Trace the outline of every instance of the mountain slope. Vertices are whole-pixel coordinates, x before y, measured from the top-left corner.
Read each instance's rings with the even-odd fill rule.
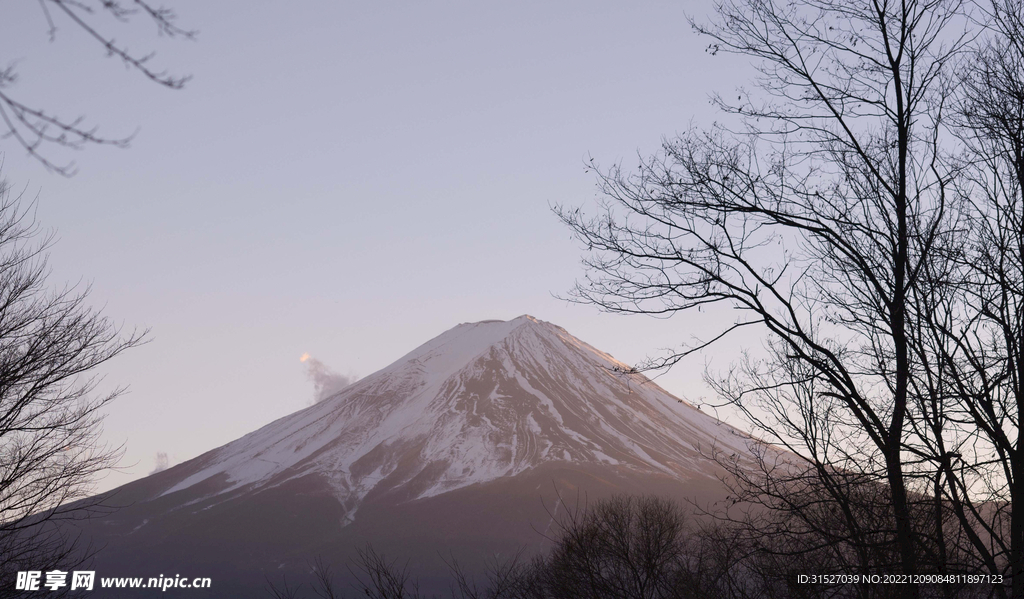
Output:
[[[243,487],[261,488],[313,473],[325,476],[352,518],[361,500],[372,492],[400,494],[404,500],[419,499],[477,483],[515,475],[547,462],[615,465],[687,478],[712,472],[693,447],[697,444],[742,447],[734,431],[671,395],[642,376],[623,374],[628,367],[555,326],[526,315],[510,321],[488,321],[459,325],[413,351],[386,368],[315,405],[277,421],[219,449],[207,457],[207,465],[164,491],[173,494],[221,474],[230,482],[216,491],[222,495]]]

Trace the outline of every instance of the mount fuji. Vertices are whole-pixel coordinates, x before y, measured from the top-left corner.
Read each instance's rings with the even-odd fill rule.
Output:
[[[410,557],[413,572],[428,581],[439,571],[438,551],[467,559],[543,549],[561,506],[618,493],[646,493],[711,500],[723,496],[715,462],[703,457],[701,449],[746,454],[748,437],[669,393],[609,355],[572,336],[560,327],[525,315],[512,320],[460,324],[332,396],[185,463],[128,484],[102,497],[118,510],[80,525],[82,535],[104,549],[96,557],[97,576],[212,576],[210,595],[195,589],[188,596],[252,596],[269,576],[301,576],[316,555],[339,563],[368,542],[397,557]]]

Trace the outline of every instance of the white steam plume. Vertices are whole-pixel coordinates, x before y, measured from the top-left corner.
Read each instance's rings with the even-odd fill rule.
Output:
[[[315,358],[306,353],[301,356],[300,361],[306,365],[307,371],[307,377],[314,383],[314,397],[312,403],[317,403],[337,393],[359,379],[353,375],[344,375],[337,373]]]

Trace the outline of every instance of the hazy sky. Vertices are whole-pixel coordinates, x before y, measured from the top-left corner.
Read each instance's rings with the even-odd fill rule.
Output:
[[[69,180],[48,172],[9,140],[0,141],[4,178],[30,197],[39,197],[39,221],[57,231],[52,281],[92,284],[92,302],[125,327],[151,328],[151,343],[122,356],[104,371],[107,385],[128,384],[131,391],[111,408],[105,426],[107,442],[125,447],[124,469],[101,482],[106,489],[198,455],[307,405],[317,391],[300,358],[306,352],[341,375],[367,376],[457,323],[528,314],[562,325],[571,333],[629,363],[712,328],[708,322],[614,316],[557,299],[582,275],[580,246],[550,212],[551,204],[585,205],[595,201],[595,178],[583,170],[587,155],[606,165],[654,152],[664,137],[716,118],[707,96],[745,84],[750,74],[743,60],[704,53],[706,42],[692,33],[684,15],[705,16],[706,2],[250,2],[169,0],[184,27],[199,30],[196,42],[161,39],[147,22],[126,26],[106,17],[96,24],[137,50],[157,49],[156,65],[194,77],[182,92],[162,89],[123,67],[63,21],[52,44],[37,2],[0,3],[0,64],[16,63],[22,78],[11,94],[65,116],[83,115],[111,137],[139,131],[129,150],[95,147],[73,153],[50,150],[54,161],[76,160],[80,173]],[[688,361],[658,381],[670,392],[693,398],[706,357]],[[714,364],[728,364],[728,349],[717,353]]]

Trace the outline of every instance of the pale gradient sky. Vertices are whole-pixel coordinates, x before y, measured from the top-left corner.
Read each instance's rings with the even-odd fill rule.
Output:
[[[161,451],[176,465],[307,405],[314,388],[298,358],[307,352],[338,372],[366,376],[457,323],[529,314],[561,325],[571,333],[629,363],[713,328],[712,321],[611,316],[554,298],[582,275],[580,246],[550,212],[551,203],[592,204],[596,180],[583,169],[587,155],[606,165],[656,151],[663,137],[716,118],[707,96],[745,84],[751,73],[743,60],[704,53],[706,42],[691,32],[684,14],[705,15],[707,2],[257,2],[170,0],[183,26],[200,30],[196,42],[160,39],[146,22],[127,27],[105,18],[102,26],[136,49],[157,49],[157,64],[194,77],[183,91],[167,91],[128,71],[65,22],[51,44],[37,2],[0,3],[0,64],[16,61],[22,77],[13,94],[64,115],[84,114],[110,136],[140,132],[129,150],[93,147],[81,152],[50,151],[56,161],[75,159],[81,172],[70,180],[48,172],[9,140],[1,142],[4,178],[31,197],[39,196],[39,221],[58,231],[52,282],[81,281],[93,284],[92,302],[118,322],[152,329],[150,344],[125,354],[104,371],[107,384],[130,384],[130,393],[113,405],[105,422],[105,439],[125,446],[124,469],[100,482],[102,490],[150,473]],[[706,357],[694,358],[658,380],[670,392],[695,399]],[[713,364],[725,367],[736,343],[717,351]]]

